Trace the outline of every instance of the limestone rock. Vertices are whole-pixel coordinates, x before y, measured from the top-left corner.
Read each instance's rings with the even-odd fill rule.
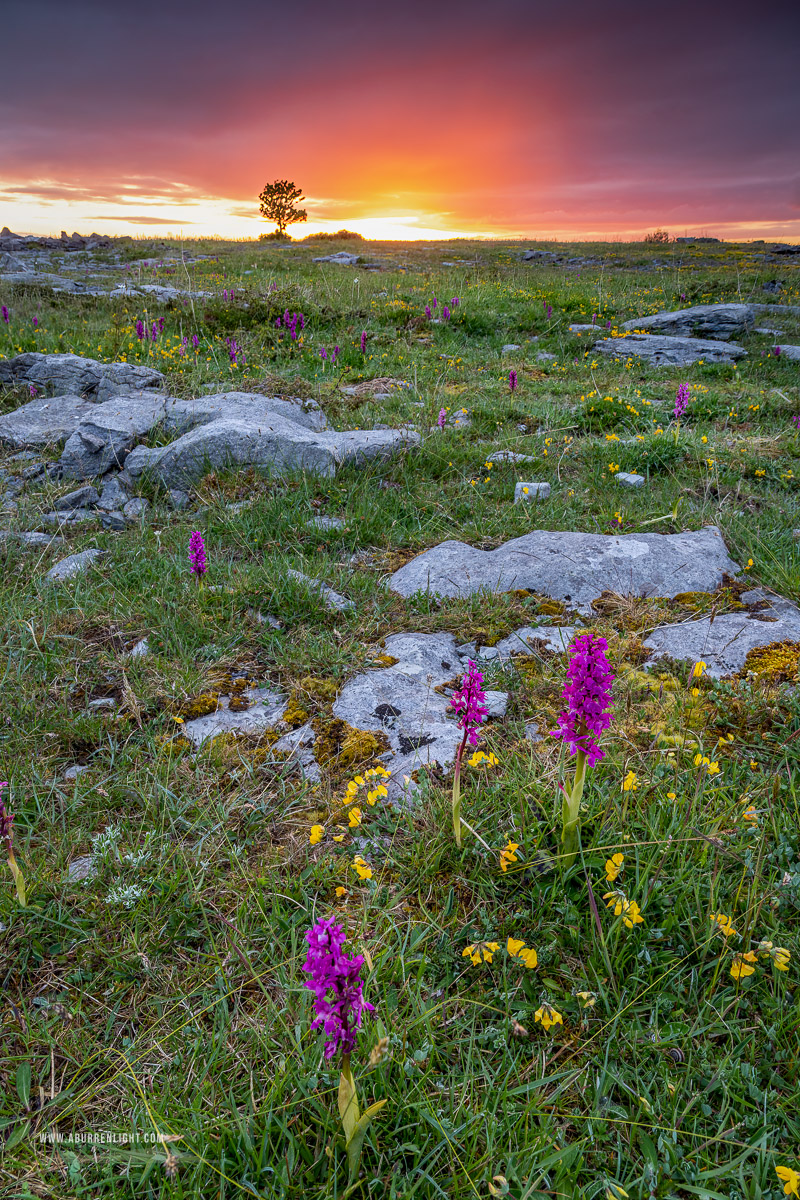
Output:
[[[646,481],[645,477],[635,473],[621,472],[617,472],[614,477],[617,484],[625,488],[634,489],[643,487]]]
[[[136,497],[130,500],[124,505],[123,514],[128,521],[134,522],[138,521],[146,514],[150,507],[149,502],[143,498]]]
[[[547,499],[551,493],[551,485],[547,482],[521,482],[516,483],[514,495],[514,503],[527,502],[542,499]]]
[[[286,734],[275,743],[273,750],[277,753],[286,754],[299,764],[303,777],[315,783],[321,780],[321,772],[314,755],[315,735],[310,722],[301,727]]]
[[[100,520],[103,527],[114,532],[124,532],[128,527],[128,522],[124,514],[121,510],[113,510],[106,512],[101,512]]]
[[[643,330],[654,333],[684,337],[697,337],[720,341],[726,341],[750,332],[755,324],[755,309],[752,305],[738,303],[701,305],[673,311],[663,311],[650,316],[638,317],[622,323],[625,330]]]
[[[81,882],[85,880],[90,880],[97,875],[97,869],[92,855],[86,855],[73,860],[69,865],[67,874],[65,878],[65,882],[70,883]]]
[[[61,497],[55,501],[53,507],[56,512],[66,512],[86,508],[93,508],[97,506],[100,498],[98,493],[93,486],[89,485],[77,489]]]
[[[187,721],[180,727],[182,732],[198,748],[208,741],[223,733],[259,734],[272,727],[282,718],[287,706],[287,698],[267,688],[249,688],[242,691],[242,697],[250,702],[245,711],[232,711],[229,707],[230,697],[220,697],[218,707],[215,712]]]
[[[96,561],[102,556],[102,550],[92,548],[72,554],[61,560],[45,575],[45,582],[61,582],[81,574],[87,570]]]
[[[547,649],[559,653],[566,651],[574,636],[581,631],[578,626],[570,625],[563,626],[525,626],[500,641],[493,647],[482,648],[480,657],[486,657],[488,651],[495,651],[494,657],[505,659],[515,653],[530,654],[535,642],[544,642]]]
[[[537,461],[536,457],[508,450],[502,450],[493,452],[487,455],[485,461],[493,463],[528,463]]]
[[[353,602],[335,591],[323,582],[313,578],[293,569],[289,569],[288,574],[294,579],[309,589],[319,594],[324,604],[329,610],[342,612],[354,610],[355,606]]]
[[[307,528],[323,531],[333,531],[340,530],[345,528],[345,522],[339,518],[317,515],[305,523]]]
[[[95,406],[78,395],[60,395],[54,398],[39,397],[11,412],[0,416],[0,441],[15,448],[35,448],[60,445],[72,434]]]
[[[517,352],[521,350],[521,346],[517,344],[505,344],[502,348],[501,352],[504,354],[508,354]]]
[[[800,610],[787,600],[767,594],[760,589],[755,589],[742,597],[744,601],[768,600],[770,608],[754,613],[734,612],[682,623],[657,627],[643,644],[652,654],[647,666],[654,667],[663,656],[695,662],[703,660],[706,664],[706,673],[714,677],[730,675],[743,669],[748,652],[754,648],[784,641],[800,642]]]
[[[64,394],[93,398],[101,403],[115,394],[163,387],[165,376],[151,368],[127,363],[102,364],[97,361],[71,354],[52,354],[28,352],[11,359],[0,361],[0,383],[15,383],[26,382],[46,391],[53,397]]]
[[[345,251],[342,251],[337,253],[325,256],[314,257],[312,261],[318,263],[324,263],[328,262],[343,265],[354,265],[358,263],[360,259],[359,255],[352,254]]]
[[[50,534],[39,532],[21,532],[0,530],[0,543],[15,541],[25,547],[34,548],[47,548],[53,545],[59,545],[63,544],[64,539]]]
[[[642,334],[630,334],[622,338],[608,338],[595,343],[592,351],[611,357],[625,359],[629,357],[642,359],[654,366],[685,366],[702,360],[706,362],[731,362],[745,357],[747,353],[744,348],[735,343],[685,337]]]
[[[405,784],[405,777],[421,766],[436,761],[445,766],[453,762],[462,734],[450,706],[449,697],[433,690],[463,672],[463,664],[456,650],[456,640],[452,634],[402,633],[385,638],[385,652],[399,660],[390,667],[367,671],[348,681],[341,689],[333,706],[333,714],[358,729],[385,733],[392,751],[383,759],[392,776],[388,786],[390,798],[409,794],[415,786]]]
[[[116,477],[112,477],[105,483],[97,506],[101,511],[110,512],[121,510],[130,498],[127,492]]]
[[[655,533],[616,535],[564,532],[535,531],[509,542],[493,551],[482,551],[456,541],[446,541],[410,561],[391,576],[390,589],[406,597],[425,591],[447,597],[465,597],[481,591],[501,592],[525,588],[569,603],[579,611],[590,612],[591,601],[608,588],[622,594],[670,596],[689,590],[713,591],[725,574],[736,574],[738,566],[730,558],[718,529],[710,525],[699,531],[668,535]]]
[[[780,357],[793,361],[800,361],[800,346],[788,345],[779,344]]]

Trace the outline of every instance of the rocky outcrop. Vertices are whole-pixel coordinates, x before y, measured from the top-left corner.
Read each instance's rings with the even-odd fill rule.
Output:
[[[733,342],[722,342],[690,337],[666,336],[643,334],[629,334],[624,337],[604,339],[594,344],[593,352],[624,360],[629,357],[643,360],[654,366],[687,366],[699,361],[710,362],[732,362],[747,356],[744,348]]]
[[[622,323],[625,330],[638,330],[671,336],[704,338],[719,341],[726,341],[750,332],[755,324],[755,308],[747,304],[730,303],[693,306],[685,309],[660,312],[650,316],[638,317]]]

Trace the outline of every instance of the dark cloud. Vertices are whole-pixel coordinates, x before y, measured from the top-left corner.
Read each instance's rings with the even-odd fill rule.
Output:
[[[662,10],[625,0],[573,0],[568,6],[533,0],[460,0],[436,6],[416,0],[392,7],[352,0],[336,5],[308,0],[301,10],[255,0],[236,0],[224,9],[207,0],[113,4],[99,0],[6,0],[4,7],[4,77],[0,103],[0,171],[7,193],[50,199],[136,200],[146,195],[174,204],[214,196],[249,202],[268,178],[287,175],[301,181],[310,198],[328,197],[330,214],[370,204],[455,212],[456,221],[535,228],[545,223],[686,221],[797,219],[800,104],[795,57],[800,37],[800,4],[779,0],[761,8],[738,0],[675,0]]]

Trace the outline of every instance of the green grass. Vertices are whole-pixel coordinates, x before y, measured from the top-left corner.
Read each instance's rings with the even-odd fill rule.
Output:
[[[420,450],[324,480],[217,474],[198,484],[191,513],[172,512],[156,489],[144,524],[119,536],[86,527],[66,531],[69,551],[96,545],[108,553],[87,576],[48,590],[40,579],[61,554],[1,545],[0,778],[11,780],[17,855],[28,880],[30,907],[17,908],[9,873],[0,887],[2,1014],[0,1195],[11,1197],[345,1197],[349,1178],[337,1126],[337,1069],[324,1060],[302,971],[306,929],[322,915],[338,914],[353,950],[366,955],[366,997],[375,1005],[353,1063],[362,1101],[389,1100],[367,1137],[355,1196],[483,1198],[498,1175],[513,1198],[602,1197],[613,1182],[636,1200],[659,1196],[780,1200],[776,1164],[800,1170],[799,829],[800,701],[794,687],[760,677],[700,682],[692,697],[685,663],[664,671],[651,690],[638,669],[643,630],[693,615],[681,606],[614,601],[596,616],[615,668],[615,720],[585,794],[582,855],[568,872],[558,862],[559,781],[568,765],[551,737],[567,665],[562,655],[531,656],[487,676],[511,695],[507,718],[489,725],[481,745],[501,760],[493,771],[465,770],[463,813],[494,853],[467,836],[459,854],[451,835],[448,776],[430,775],[411,809],[366,805],[362,827],[332,841],[352,767],[331,763],[318,786],[305,783],[265,744],[243,739],[190,753],[173,715],[230,671],[282,688],[325,725],[331,704],[320,679],[340,684],[381,655],[383,638],[400,630],[445,631],[486,642],[543,619],[540,597],[513,594],[458,601],[404,600],[385,589],[385,575],[417,552],[452,537],[489,549],[532,529],[675,532],[715,523],[754,581],[797,599],[800,450],[791,417],[800,411],[799,366],[764,354],[772,339],[752,333],[743,363],[658,372],[596,357],[566,327],[575,320],[621,321],[683,303],[749,299],[798,304],[800,272],[787,261],[769,265],[757,247],[570,246],[603,262],[576,270],[519,263],[515,244],[358,244],[380,273],[310,263],[339,246],[207,243],[190,249],[215,256],[172,274],[148,269],[143,279],[215,292],[214,299],[165,308],[6,288],[11,325],[0,327],[0,355],[36,349],[150,363],[167,373],[172,394],[195,395],[204,384],[317,399],[336,428],[435,423],[440,407],[466,408],[473,426],[428,437]],[[604,903],[606,859],[624,852],[623,889],[645,918],[631,930]],[[73,485],[31,481],[2,525],[22,527]],[[318,577],[356,601],[354,613],[334,615],[286,575],[289,566]],[[119,1145],[46,1144],[40,1132],[108,1131],[175,1140]],[[792,953],[787,973],[765,958],[740,982],[730,976],[733,955],[765,940]],[[197,589],[188,576],[188,535],[203,530],[214,586]],[[404,382],[385,400],[344,394],[339,387],[382,376]],[[551,482],[548,502],[513,506],[517,478]],[[303,344],[282,341],[274,321],[286,309],[306,314]],[[693,399],[676,443],[669,423],[675,388],[688,381]],[[65,883],[67,865],[94,847],[99,873],[85,883]],[[507,937],[523,938],[539,954],[531,971],[505,953]],[[428,326],[424,306],[459,296],[450,323]],[[481,939],[500,944],[492,962],[474,967],[462,950]],[[620,490],[609,464],[648,476],[641,492]],[[501,448],[536,456],[522,474],[491,457]],[[165,317],[159,341],[138,342],[133,322]],[[343,517],[345,529],[323,534],[305,523],[320,513]],[[501,873],[498,853],[509,840],[520,843],[519,862]],[[564,1016],[547,1032],[534,1016],[544,1001]],[[714,933],[710,912],[730,915],[738,937]],[[87,702],[108,695],[119,701],[114,713],[90,713]],[[153,654],[133,661],[124,653],[146,634]],[[787,316],[781,341],[800,343],[800,320]],[[230,365],[226,337],[244,347],[247,365]],[[339,364],[323,368],[318,348],[340,345]],[[369,1051],[385,1035],[390,1055],[370,1068]],[[350,864],[361,852],[374,876],[361,882]],[[7,389],[0,412],[26,401],[26,391]],[[696,752],[720,763],[718,775],[694,766]],[[786,287],[779,298],[760,290],[777,273]],[[278,617],[279,631],[252,619],[252,609]],[[319,821],[329,834],[312,848],[308,830]],[[90,770],[69,784],[63,770],[75,762]],[[544,740],[525,740],[528,721],[538,721]],[[166,1150],[178,1156],[177,1174],[164,1171]]]

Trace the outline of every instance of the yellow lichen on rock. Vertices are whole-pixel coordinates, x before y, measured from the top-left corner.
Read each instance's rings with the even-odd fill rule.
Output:
[[[325,719],[318,717],[311,723],[316,737],[314,747],[314,751],[317,762],[330,768],[349,768],[366,763],[389,748],[388,740],[384,734],[356,729],[338,718]]]
[[[184,701],[179,705],[175,714],[186,720],[193,720],[210,714],[217,711],[220,693],[215,691],[201,694]]]
[[[748,653],[740,677],[754,676],[775,683],[794,681],[798,678],[798,666],[800,662],[800,642],[782,641],[751,649]]]

